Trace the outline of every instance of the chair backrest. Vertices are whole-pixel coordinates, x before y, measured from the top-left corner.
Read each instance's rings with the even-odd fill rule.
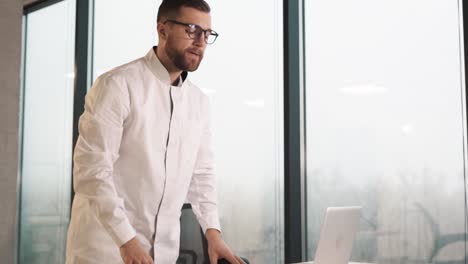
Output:
[[[203,234],[203,232],[193,212],[190,204],[184,204],[181,215],[180,222],[181,227],[180,238],[180,248],[179,257],[176,263],[179,264],[202,264],[209,263],[208,253],[207,248],[207,242]]]
[[[208,246],[207,241],[199,224],[194,213],[190,204],[184,204],[182,210],[180,221],[181,226],[180,239],[180,248],[179,257],[176,264],[210,264],[208,253]],[[217,263],[221,264],[228,263],[226,260],[221,260]],[[250,264],[246,259],[242,258],[246,264]]]

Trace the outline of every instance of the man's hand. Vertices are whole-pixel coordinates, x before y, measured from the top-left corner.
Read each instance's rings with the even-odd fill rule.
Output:
[[[208,229],[205,236],[206,236],[208,243],[208,251],[210,260],[210,264],[217,264],[219,259],[224,258],[232,264],[244,264],[240,257],[234,255],[232,251],[228,247],[223,240],[219,231],[215,229]]]
[[[136,237],[135,237],[130,240],[120,247],[120,253],[123,260],[125,264],[154,264],[153,260],[148,254],[142,247]]]

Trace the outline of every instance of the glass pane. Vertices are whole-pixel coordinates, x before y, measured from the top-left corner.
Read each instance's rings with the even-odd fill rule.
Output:
[[[224,238],[236,253],[249,259],[250,263],[283,263],[283,207],[283,113],[282,14],[282,1],[277,0],[243,1],[211,1],[213,29],[221,35],[213,45],[208,47],[202,64],[197,72],[191,73],[189,78],[209,95],[211,99],[215,155],[218,178],[221,221]],[[95,77],[111,68],[145,55],[156,39],[155,24],[157,9],[161,1],[140,0],[136,2],[101,0],[96,2],[95,16],[94,59]],[[258,19],[258,13],[262,13],[262,20]]]
[[[247,257],[251,263],[285,263],[282,256],[283,226],[283,120],[283,46],[282,9],[283,1],[275,0],[211,1],[213,21],[213,27],[220,35],[215,44],[208,46],[204,61],[192,78],[211,97],[212,109],[214,143],[218,176],[221,213],[221,220],[224,236],[232,247],[242,256]],[[257,19],[260,12],[262,19]]]
[[[94,28],[93,43],[94,47],[93,60],[93,80],[103,73],[115,67],[138,58],[144,56],[151,46],[157,44],[156,23],[156,16],[160,1],[156,0],[136,0],[132,1],[124,0],[98,0],[94,2]]]
[[[379,263],[465,263],[465,228],[463,136],[464,86],[461,82],[462,67],[460,63],[459,4],[456,0],[406,0],[384,1],[362,0],[305,0],[306,81],[307,151],[308,259],[313,259],[325,207],[359,205],[364,209],[351,257],[352,261]]]
[[[24,102],[23,109],[23,131],[21,201],[20,238],[20,263],[64,263],[66,235],[69,218],[71,187],[71,170],[73,102],[74,41],[75,1],[64,1],[26,15],[26,22]]]

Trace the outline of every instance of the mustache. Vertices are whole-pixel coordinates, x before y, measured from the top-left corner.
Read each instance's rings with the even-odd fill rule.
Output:
[[[188,48],[187,51],[191,53],[193,53],[201,57],[202,57],[204,53],[203,50],[195,48]]]

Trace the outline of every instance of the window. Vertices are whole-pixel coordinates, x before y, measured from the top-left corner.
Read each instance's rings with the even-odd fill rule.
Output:
[[[236,253],[249,259],[250,263],[283,263],[282,249],[283,195],[283,112],[282,15],[282,1],[251,1],[243,0],[234,2],[226,1],[210,1],[213,27],[220,35],[215,44],[207,48],[204,60],[197,72],[190,73],[189,77],[211,97],[211,104],[214,141],[219,189],[220,218],[224,238]],[[94,78],[111,68],[145,55],[151,46],[157,44],[156,25],[156,14],[160,1],[141,0],[136,2],[101,0],[95,2],[94,67]],[[258,19],[258,10],[262,10],[262,19]]]
[[[71,188],[72,136],[74,63],[75,1],[67,0],[46,7],[25,15],[24,74],[22,141],[21,187],[20,236],[19,263],[64,263],[66,235],[69,221]]]
[[[421,263],[465,261],[465,239],[464,124],[465,105],[463,101],[465,88],[461,78],[464,73],[461,54],[459,3],[455,0],[441,1],[414,0],[410,1],[332,0],[305,1],[306,82],[307,190],[308,259],[312,259],[326,206],[363,205],[362,216],[351,259],[353,261],[380,263]]]

